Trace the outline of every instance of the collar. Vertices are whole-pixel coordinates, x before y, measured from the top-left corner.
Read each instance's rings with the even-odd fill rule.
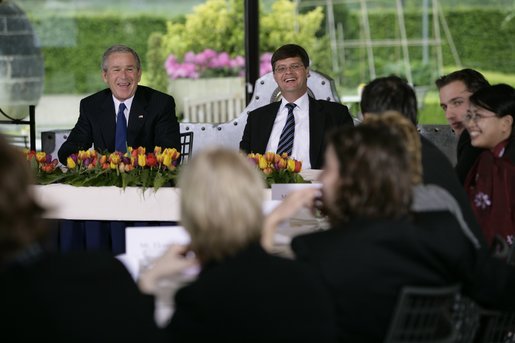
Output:
[[[293,102],[299,110],[304,111],[309,111],[309,96],[307,91],[301,97],[297,99]],[[281,97],[281,102],[280,109],[278,110],[282,111],[286,105],[286,104],[290,103],[283,97]]]
[[[498,144],[491,150],[493,154],[496,158],[499,158],[503,156],[505,151],[505,149],[508,143],[509,139],[506,139]]]
[[[126,113],[130,113],[131,106],[134,98],[134,95],[131,97],[123,101],[121,101],[114,97],[114,95],[112,95],[113,100],[115,109],[115,113],[119,112],[118,111],[119,106],[122,102],[125,104],[127,111]]]

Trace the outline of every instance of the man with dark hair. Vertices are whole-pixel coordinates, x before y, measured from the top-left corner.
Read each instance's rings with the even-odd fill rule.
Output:
[[[66,164],[67,158],[80,150],[87,150],[93,145],[96,150],[102,152],[112,152],[116,151],[125,152],[127,146],[134,147],[141,146],[152,152],[155,146],[166,148],[175,148],[180,151],[180,137],[179,126],[175,112],[175,103],[173,97],[150,88],[138,85],[142,73],[140,59],[137,53],[132,49],[123,45],[113,45],[104,52],[102,60],[102,77],[108,88],[96,93],[81,100],[79,118],[67,140],[61,147],[58,153],[61,163]]]
[[[347,108],[343,104],[321,100],[316,100],[308,95],[307,79],[309,75],[309,58],[307,52],[301,46],[294,44],[288,44],[281,47],[274,52],[271,60],[274,76],[281,93],[281,101],[272,103],[257,109],[249,113],[246,125],[240,145],[240,149],[248,153],[264,153],[270,151],[280,154],[285,153],[303,163],[303,169],[321,169],[323,162],[325,133],[331,128],[346,125],[353,125],[353,121]]]
[[[466,114],[469,107],[469,97],[474,93],[480,89],[490,85],[482,74],[475,70],[467,68],[465,68],[440,77],[435,83],[439,91],[440,103],[441,108],[444,110],[446,118],[458,138],[457,151],[457,162],[455,169],[461,182],[464,183],[466,177],[472,165],[482,150],[471,146],[470,141],[470,136],[463,123]]]
[[[375,79],[366,85],[363,90],[360,106],[363,116],[374,115],[380,115],[387,111],[398,111],[413,122],[415,126],[417,122],[418,112],[416,95],[412,87],[404,80],[396,76],[389,76]],[[423,184],[434,184],[440,186],[445,189],[455,198],[459,205],[466,222],[482,246],[486,246],[485,238],[475,218],[464,190],[457,177],[450,162],[447,158],[436,146],[423,136],[420,136],[421,140],[423,179]]]

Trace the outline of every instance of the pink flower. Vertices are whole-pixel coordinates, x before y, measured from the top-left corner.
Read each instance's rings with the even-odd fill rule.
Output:
[[[233,68],[243,68],[245,65],[245,59],[241,56],[236,56],[234,59],[230,60],[230,67]]]
[[[189,63],[196,63],[196,55],[191,51],[190,51],[186,53],[184,57],[184,62]]]

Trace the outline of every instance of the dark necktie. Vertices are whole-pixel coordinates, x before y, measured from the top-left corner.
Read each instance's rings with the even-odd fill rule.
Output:
[[[289,103],[285,105],[288,109],[288,114],[287,118],[286,123],[281,133],[277,150],[277,154],[282,155],[280,154],[286,153],[291,156],[293,145],[295,129],[295,120],[294,116],[293,111],[296,105],[293,103]]]
[[[126,107],[124,103],[120,103],[116,123],[115,148],[115,150],[124,153],[126,152],[127,144],[127,128],[126,119],[124,113]]]

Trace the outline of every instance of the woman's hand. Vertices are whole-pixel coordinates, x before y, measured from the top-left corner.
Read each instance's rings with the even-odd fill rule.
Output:
[[[178,274],[191,267],[198,265],[198,261],[196,258],[188,256],[188,247],[185,246],[173,245],[166,250],[166,252],[153,263],[152,267],[143,272],[138,281],[139,288],[143,293],[154,294],[156,289],[157,282],[164,277],[171,277]]]
[[[265,218],[265,220],[262,238],[262,244],[265,250],[271,251],[273,246],[273,238],[278,225],[283,221],[290,218],[303,208],[307,208],[314,212],[316,203],[321,197],[321,190],[318,188],[307,188],[289,193],[287,197]]]

